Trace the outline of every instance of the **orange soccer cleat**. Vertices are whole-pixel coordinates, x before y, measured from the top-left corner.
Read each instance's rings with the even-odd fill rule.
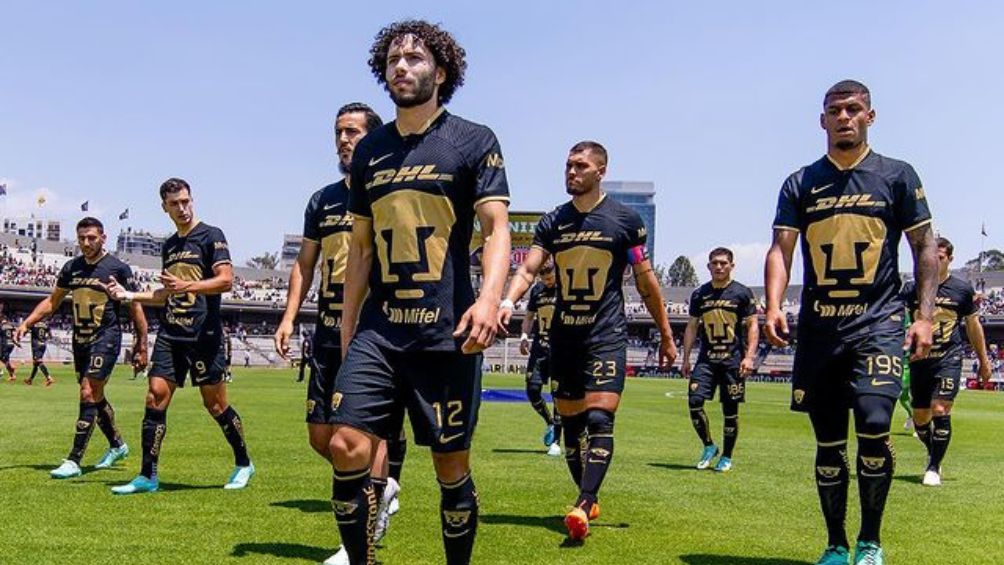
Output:
[[[580,508],[576,507],[569,511],[564,518],[564,523],[567,529],[569,538],[573,540],[583,540],[589,535],[589,519],[585,512]]]
[[[598,504],[594,502],[590,510],[588,517],[589,521],[594,521],[600,517],[600,508]]]

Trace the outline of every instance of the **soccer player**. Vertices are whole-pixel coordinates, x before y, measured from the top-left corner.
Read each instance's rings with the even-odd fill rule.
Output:
[[[346,273],[341,339],[344,360],[335,382],[333,421],[336,426],[330,445],[335,470],[332,504],[342,539],[353,565],[375,563],[375,548],[370,535],[377,515],[375,491],[370,478],[371,457],[378,440],[398,438],[406,407],[418,445],[431,446],[434,469],[441,488],[440,516],[447,565],[470,564],[478,522],[478,500],[468,457],[480,405],[482,350],[494,342],[496,317],[509,262],[508,187],[500,146],[491,130],[448,113],[444,107],[464,81],[465,51],[446,30],[424,21],[406,20],[390,24],[378,33],[370,50],[370,69],[396,105],[396,121],[373,130],[357,144],[351,167],[349,209],[354,218]],[[484,237],[483,282],[477,297],[471,284],[469,248],[476,214]]]
[[[37,372],[40,370],[45,378],[45,386],[51,386],[54,381],[49,372],[44,360],[48,341],[51,337],[51,333],[48,324],[44,321],[40,321],[30,328],[32,359],[33,365],[32,370],[29,376],[25,381],[28,386],[32,385]]]
[[[579,494],[572,510],[564,518],[570,539],[581,540],[589,534],[589,520],[598,517],[597,495],[614,453],[614,418],[626,380],[627,327],[622,284],[625,268],[632,266],[638,291],[660,333],[660,367],[673,365],[677,352],[659,287],[646,252],[647,231],[638,213],[605,195],[599,186],[606,171],[608,156],[604,146],[589,140],[572,146],[565,165],[566,191],[573,199],[544,216],[537,226],[531,250],[510,283],[498,320],[504,328],[511,316],[513,303],[521,298],[548,257],[553,256],[557,275],[557,301],[550,329],[551,376],[557,380],[556,404],[563,426],[566,461]]]
[[[92,217],[85,217],[76,224],[77,239],[81,254],[66,263],[61,270],[52,293],[40,302],[16,330],[14,338],[18,341],[30,331],[33,337],[39,324],[58,310],[68,294],[72,296],[73,329],[72,340],[74,367],[80,387],[78,416],[72,448],[63,463],[49,474],[56,479],[65,479],[81,475],[80,461],[83,457],[96,423],[109,442],[109,448],[95,468],[104,469],[129,455],[129,448],[123,440],[115,423],[115,412],[106,397],[104,390],[120,352],[122,335],[121,327],[120,300],[110,299],[104,290],[104,284],[113,280],[123,288],[134,289],[135,285],[131,268],[105,251],[106,236],[101,221]],[[147,322],[141,307],[136,303],[130,307],[138,353],[137,363],[145,365],[147,356],[146,347]]]
[[[804,279],[793,373],[792,409],[808,413],[816,439],[816,482],[829,540],[819,565],[848,564],[849,547],[844,528],[850,474],[847,459],[848,418],[852,410],[858,439],[857,470],[862,518],[855,551],[855,564],[881,565],[884,561],[880,538],[881,523],[893,473],[894,455],[890,438],[891,415],[901,390],[902,349],[912,349],[912,361],[926,357],[931,347],[937,260],[929,210],[922,184],[910,164],[879,155],[868,147],[867,133],[876,116],[867,87],[850,79],[833,85],[824,96],[820,124],[827,134],[827,155],[790,175],[781,188],[774,225],[774,233],[765,268],[767,303],[765,331],[773,346],[788,344],[788,324],[780,304],[789,280],[794,249],[801,233]],[[902,321],[905,305],[899,295],[898,245],[905,232],[913,254],[919,304],[916,317],[905,333]]]
[[[925,486],[941,486],[941,466],[951,439],[951,411],[961,383],[963,352],[962,325],[979,362],[979,377],[982,384],[987,384],[992,372],[978,310],[974,302],[975,292],[971,283],[950,273],[949,269],[953,258],[954,245],[947,239],[940,236],[937,240],[937,253],[939,268],[939,284],[935,301],[933,346],[928,358],[911,362],[909,366],[911,374],[911,397],[916,434],[927,450],[929,459],[922,481]],[[919,308],[916,287],[912,282],[904,286],[903,294],[912,313]]]
[[[314,192],[306,206],[300,252],[290,276],[286,310],[275,335],[276,350],[284,358],[288,358],[295,321],[301,305],[311,287],[316,267],[320,265],[321,275],[318,292],[318,319],[313,336],[303,331],[302,354],[298,381],[302,380],[305,367],[310,367],[306,406],[306,415],[309,443],[320,456],[331,463],[330,443],[334,428],[332,418],[335,405],[335,378],[342,363],[341,337],[342,315],[348,245],[352,230],[352,217],[348,212],[349,189],[347,178],[343,179]],[[369,132],[383,125],[382,118],[366,104],[350,103],[338,109],[334,130],[341,174],[348,176],[356,144]],[[387,447],[380,447],[373,462],[371,477],[379,507],[377,529],[373,536],[377,541],[386,531],[390,498],[396,496],[399,487],[394,479],[388,478]],[[350,562],[347,550],[344,546],[324,563],[332,565]]]
[[[116,495],[155,492],[159,489],[158,464],[163,440],[167,430],[166,415],[176,388],[184,385],[190,376],[193,385],[199,387],[204,406],[220,427],[234,454],[235,468],[223,489],[232,490],[246,487],[255,469],[248,455],[241,418],[227,400],[225,375],[225,348],[220,311],[221,295],[232,288],[233,272],[227,241],[221,229],[202,222],[196,217],[190,185],[182,179],[170,178],[159,189],[163,209],[169,216],[178,231],[164,242],[162,250],[163,271],[160,277],[162,287],[153,291],[137,292],[127,290],[113,281],[106,289],[114,299],[162,306],[161,323],[152,354],[152,367],[149,372],[145,412],[141,427],[142,447],[142,465],[140,474],[129,483],[111,488]]]
[[[12,383],[16,381],[16,366],[11,360],[11,356],[15,347],[17,346],[17,341],[14,336],[16,327],[12,320],[4,312],[0,321],[0,362],[2,362],[8,373],[8,382]]]
[[[530,296],[521,330],[520,353],[528,356],[526,375],[526,392],[531,405],[544,421],[546,428],[543,440],[548,449],[548,455],[556,457],[562,454],[560,443],[560,416],[555,412],[553,417],[542,394],[543,385],[552,382],[552,396],[557,383],[550,378],[549,359],[550,355],[548,333],[552,322],[557,296],[556,278],[552,261],[541,267],[539,274],[540,279],[530,290]]]
[[[713,470],[726,473],[732,466],[732,454],[738,437],[739,405],[745,399],[745,378],[753,373],[758,344],[759,329],[754,295],[749,288],[733,280],[731,274],[734,267],[734,257],[731,250],[720,247],[710,251],[708,266],[712,279],[694,291],[689,301],[690,317],[684,336],[682,373],[689,381],[689,407],[692,424],[704,447],[696,469],[708,469],[719,450],[713,441],[704,407],[705,401],[712,400],[718,388],[723,416],[723,451]],[[691,372],[690,354],[701,329],[701,346],[696,366]]]

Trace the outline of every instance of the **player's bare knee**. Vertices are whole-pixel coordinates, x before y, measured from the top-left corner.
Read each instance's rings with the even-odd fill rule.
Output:
[[[943,403],[940,402],[932,404],[931,411],[934,417],[937,417],[950,415],[951,411],[952,405],[951,403]]]
[[[329,448],[333,465],[340,470],[354,470],[368,466],[372,457],[372,447],[370,439],[364,432],[345,426],[340,426],[335,428],[329,443]]]
[[[461,452],[443,453],[433,453],[432,456],[437,478],[441,483],[455,483],[459,481],[470,472],[469,457],[469,451],[459,451]]]

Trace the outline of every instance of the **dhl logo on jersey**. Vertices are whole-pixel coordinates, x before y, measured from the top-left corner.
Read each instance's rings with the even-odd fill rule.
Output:
[[[387,169],[375,172],[372,180],[366,184],[366,189],[372,189],[386,184],[412,182],[416,180],[427,181],[437,181],[452,182],[453,178],[452,174],[435,173],[436,165],[426,165],[404,166],[399,169]]]
[[[327,215],[319,225],[320,228],[339,227],[351,227],[353,223],[353,219],[351,215],[340,215],[337,214],[333,215]]]
[[[200,255],[194,252],[185,250],[169,254],[165,262],[167,263],[171,263],[190,259],[199,260],[201,259]]]
[[[704,307],[709,309],[720,308],[736,308],[737,306],[736,301],[719,299],[717,300],[709,300],[704,302]]]
[[[69,286],[73,287],[94,286],[100,286],[101,283],[99,279],[95,277],[75,277],[70,280]]]
[[[878,201],[872,200],[872,194],[852,194],[848,195],[825,197],[816,200],[815,205],[805,209],[808,213],[833,209],[865,208],[880,207],[885,207],[887,203],[883,201]]]
[[[555,244],[561,244],[587,242],[609,242],[614,239],[610,237],[604,237],[600,231],[583,231],[581,232],[567,232],[562,234],[561,237],[556,240]]]

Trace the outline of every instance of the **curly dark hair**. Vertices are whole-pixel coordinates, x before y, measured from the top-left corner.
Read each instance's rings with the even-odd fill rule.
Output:
[[[460,46],[451,34],[437,25],[423,20],[402,20],[388,25],[378,32],[370,49],[370,58],[368,63],[379,84],[389,91],[389,86],[386,80],[387,53],[393,42],[404,36],[412,35],[419,40],[432,55],[437,66],[443,69],[446,74],[445,81],[439,86],[438,99],[439,104],[448,104],[455,92],[464,84],[464,75],[467,67],[465,50]]]

